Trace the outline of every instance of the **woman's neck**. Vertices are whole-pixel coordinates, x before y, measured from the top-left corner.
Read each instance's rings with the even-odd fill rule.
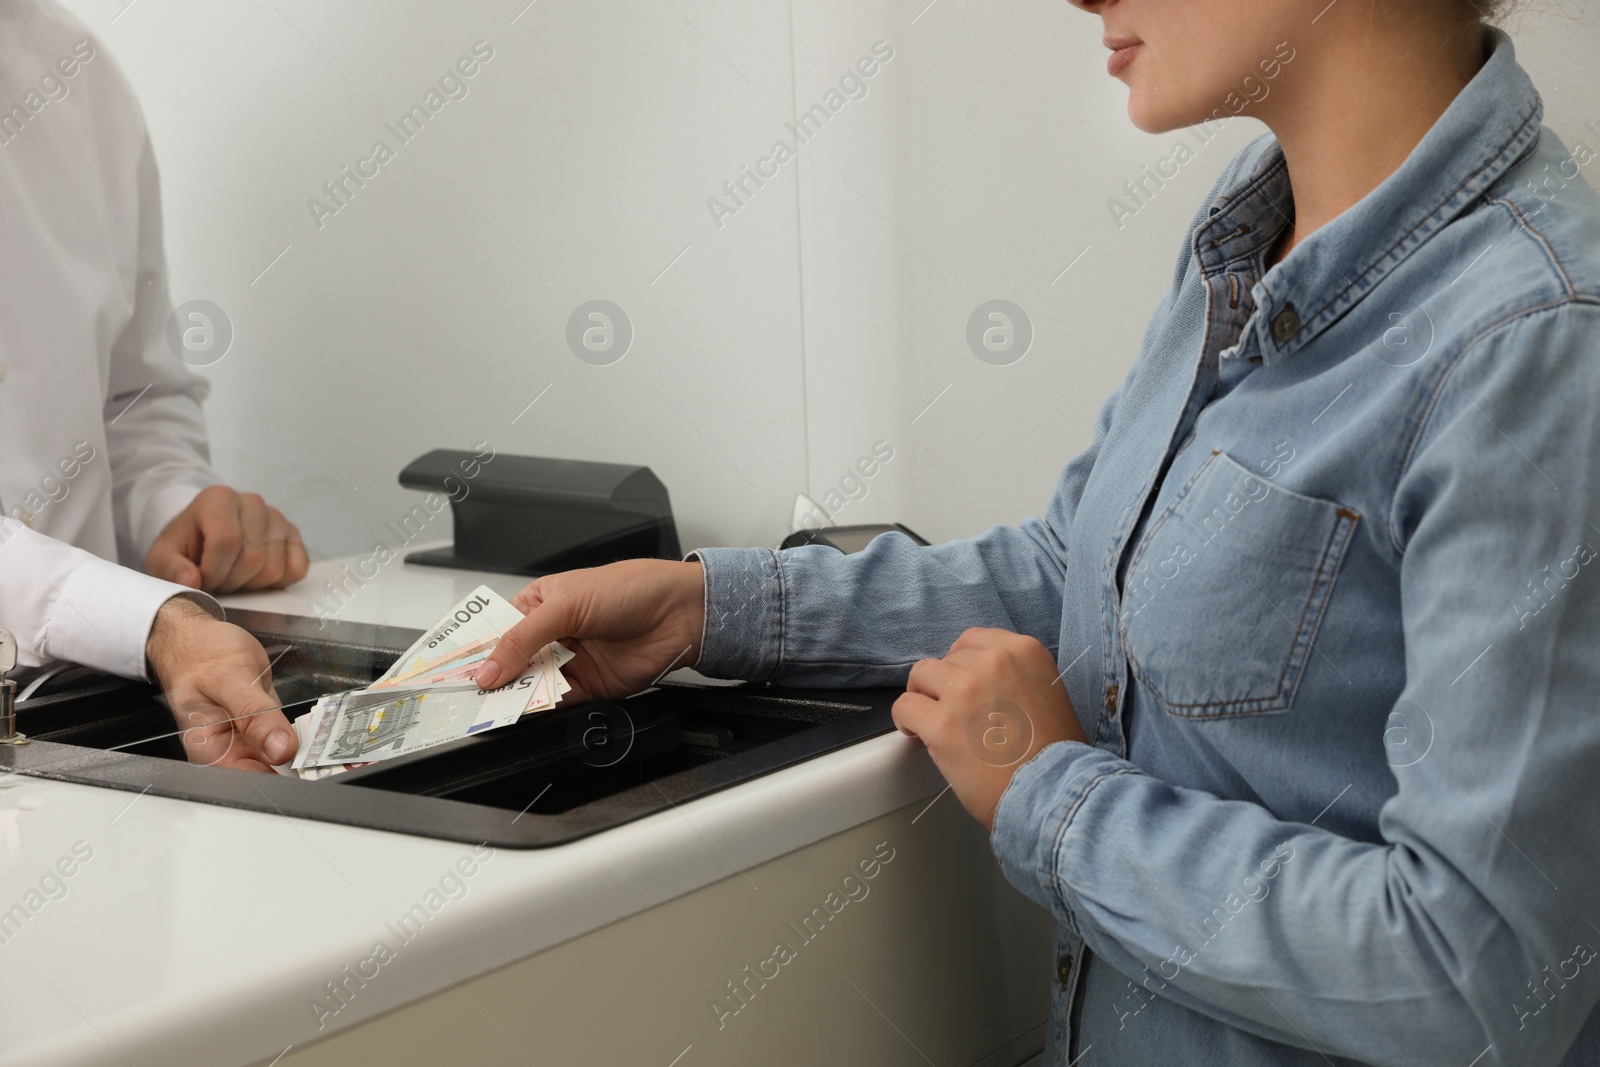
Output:
[[[1293,221],[1273,253],[1271,263],[1279,262],[1303,239],[1353,206],[1397,169],[1483,64],[1484,47],[1478,22],[1445,24],[1387,5],[1379,11],[1354,3],[1333,6],[1310,32],[1323,39],[1308,38],[1293,69],[1294,83],[1281,85],[1257,113],[1275,134],[1284,152],[1294,197]]]

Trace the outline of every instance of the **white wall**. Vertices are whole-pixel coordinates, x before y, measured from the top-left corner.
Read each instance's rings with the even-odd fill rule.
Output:
[[[1060,0],[796,0],[796,99],[808,100],[861,41],[886,36],[899,52],[867,114],[802,162],[800,186],[811,475],[815,490],[826,490],[873,439],[892,440],[897,456],[839,516],[841,522],[900,520],[934,540],[965,536],[1042,511],[1064,462],[1092,440],[1092,419],[1135,357],[1147,320],[1170,281],[1183,229],[1230,156],[1263,129],[1239,119],[1203,147],[1194,133],[1151,136],[1136,131],[1124,116],[1125,89],[1105,74],[1099,22]],[[1547,105],[1547,120],[1565,140],[1600,147],[1600,90],[1600,4],[1532,0],[1509,27]],[[967,319],[979,303],[1005,298],[1025,309],[1036,328],[1033,349],[1018,363],[1000,368],[976,360],[965,342]],[[1106,202],[1183,140],[1197,153],[1136,215],[1117,224]],[[1592,185],[1600,173],[1599,161],[1585,171]]]
[[[777,540],[805,474],[798,261],[792,167],[719,233],[704,202],[780,130],[792,111],[788,6],[715,0],[557,2],[374,0],[142,0],[120,10],[115,0],[75,0],[70,4],[103,38],[142,96],[162,170],[175,301],[205,296],[229,312],[238,334],[233,351],[206,372],[215,384],[209,411],[217,463],[233,481],[261,489],[293,515],[323,554],[369,549],[383,522],[398,517],[418,499],[395,484],[401,466],[427,449],[488,440],[498,451],[649,463],[670,487],[685,543]],[[344,164],[354,164],[399,116],[480,38],[496,50],[462,100],[450,103],[319,231],[305,202]],[[637,331],[631,352],[608,368],[579,362],[564,343],[568,315],[594,297],[622,305]]]
[[[1104,74],[1098,23],[1060,0],[553,0],[228,0],[68,0],[128,70],[145,104],[163,170],[175,298],[208,297],[231,313],[239,337],[228,357],[211,369],[214,450],[226,475],[281,502],[325,555],[362,549],[416,498],[394,485],[400,466],[426,449],[487,439],[502,451],[650,463],[670,486],[685,543],[775,543],[785,531],[794,492],[821,497],[881,440],[895,451],[836,521],[902,520],[935,540],[969,534],[1040,510],[1064,461],[1089,441],[1095,410],[1125,372],[1171,271],[1184,224],[1230,154],[1256,132],[1235,122],[1120,228],[1106,206],[1123,182],[1194,135],[1144,136],[1123,118],[1123,88]],[[1548,0],[1513,26],[1558,133],[1600,148],[1600,66],[1600,15],[1593,7]],[[305,204],[479,38],[496,49],[464,100],[451,103],[320,231]],[[758,157],[880,40],[896,55],[737,215],[715,225],[705,201]],[[638,331],[632,352],[613,367],[590,367],[566,351],[565,320],[579,303],[602,296],[623,306]],[[979,362],[964,337],[972,310],[996,297],[1021,305],[1035,328],[1032,351],[1011,367]]]

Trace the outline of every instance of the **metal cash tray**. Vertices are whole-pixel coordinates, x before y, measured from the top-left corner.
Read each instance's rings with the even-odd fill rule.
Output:
[[[156,687],[73,668],[17,708],[18,728],[32,740],[25,746],[0,746],[1,771],[436,838],[510,848],[541,848],[569,842],[890,731],[894,689],[808,690],[762,685],[714,686],[664,683],[625,700],[589,702],[530,715],[516,725],[319,781],[246,773],[186,763],[173,720]],[[275,687],[291,719],[305,713],[319,696],[373,681],[422,631],[230,609],[228,618],[258,637],[273,658]]]

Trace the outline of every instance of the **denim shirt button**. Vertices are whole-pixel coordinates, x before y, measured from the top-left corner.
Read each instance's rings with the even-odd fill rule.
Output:
[[[1108,712],[1116,713],[1119,694],[1119,686],[1113,685],[1105,693],[1103,705]]]
[[[1057,974],[1061,985],[1065,987],[1068,983],[1071,974],[1074,958],[1071,954],[1065,954],[1058,961],[1058,970]]]
[[[1300,319],[1291,307],[1287,307],[1272,320],[1271,329],[1274,338],[1281,343],[1289,340],[1299,332],[1301,325]]]

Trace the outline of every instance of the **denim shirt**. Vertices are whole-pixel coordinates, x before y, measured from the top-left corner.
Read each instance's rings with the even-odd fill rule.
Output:
[[[1019,769],[999,805],[991,843],[1008,880],[1054,915],[1057,966],[1045,1062],[1259,1064],[1600,1064],[1600,307],[1600,206],[1568,150],[1541,123],[1542,103],[1503,34],[1490,30],[1485,65],[1391,178],[1268,270],[1264,260],[1294,209],[1281,149],[1265,136],[1234,159],[1196,216],[1133,369],[1100,411],[1093,446],[1069,462],[1043,516],[931,548],[890,533],[853,556],[827,548],[703,550],[708,616],[700,670],[732,677],[825,685],[902,684],[915,660],[940,655],[969,626],[999,627],[1036,637],[1054,652],[1089,743],[1053,743]]]

